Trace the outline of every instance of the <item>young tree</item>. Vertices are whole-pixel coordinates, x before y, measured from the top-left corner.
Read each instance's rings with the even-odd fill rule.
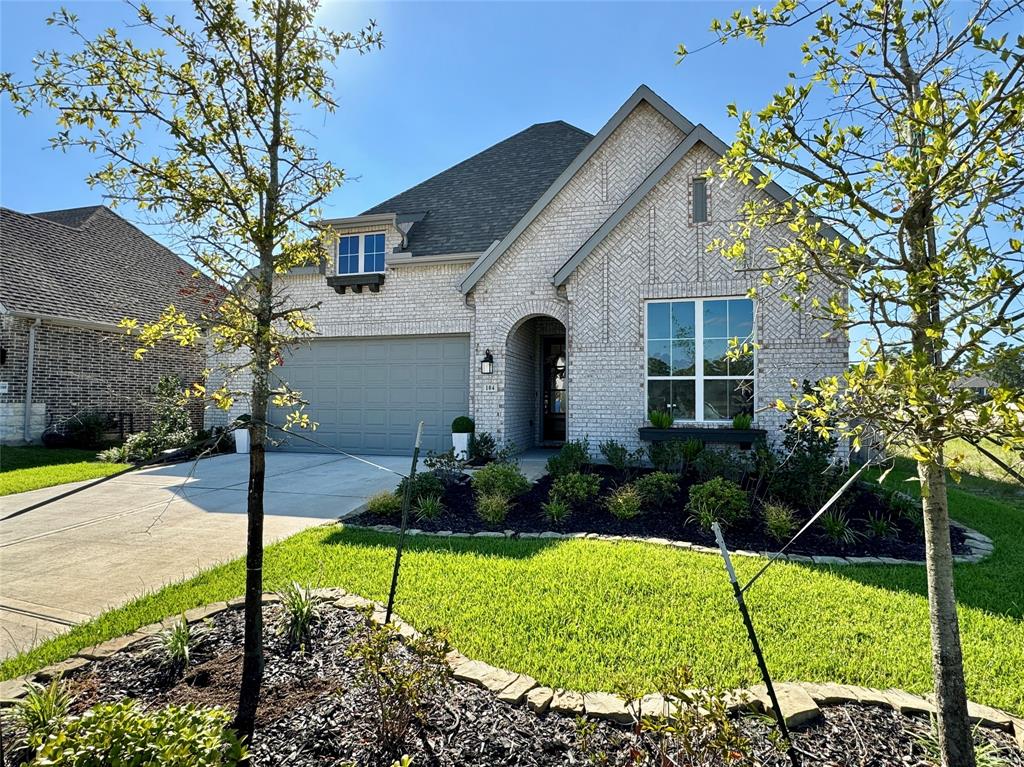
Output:
[[[193,0],[190,24],[127,1],[134,22],[125,28],[139,43],[111,28],[94,37],[86,36],[77,16],[63,9],[48,21],[69,32],[78,50],[67,47],[37,56],[33,80],[20,84],[9,74],[1,75],[0,86],[23,112],[39,102],[57,111],[59,129],[51,144],[61,150],[81,146],[107,161],[86,180],[106,188],[113,203],[130,203],[164,218],[186,254],[231,290],[209,316],[189,317],[170,305],[158,321],[141,325],[130,318],[122,324],[139,338],[138,356],[167,338],[184,345],[207,343],[232,362],[214,387],[198,386],[192,396],[207,396],[218,406],[228,410],[238,396],[249,399],[251,443],[248,489],[244,659],[235,728],[251,740],[263,673],[262,634],[263,501],[268,404],[295,408],[288,425],[309,425],[299,397],[274,371],[282,348],[313,331],[304,307],[275,289],[274,274],[323,258],[322,241],[310,223],[318,214],[317,206],[343,181],[344,172],[319,156],[297,125],[300,105],[330,112],[336,107],[330,70],[344,50],[364,52],[383,43],[374,21],[357,33],[337,32],[316,24],[316,0],[252,0],[243,10],[232,0]]]
[[[773,29],[806,23],[813,28],[802,47],[803,69],[757,113],[728,107],[739,124],[734,144],[711,174],[763,189],[778,179],[792,190],[782,202],[759,193],[743,206],[741,217],[712,248],[764,271],[764,282],[782,284],[790,304],[828,319],[836,330],[866,335],[858,361],[843,376],[820,381],[813,392],[776,406],[794,411],[801,427],[852,437],[856,447],[873,424],[886,451],[911,454],[917,463],[925,527],[932,655],[942,758],[945,767],[968,767],[975,763],[968,717],[954,585],[945,471],[956,468],[958,457],[945,449],[950,440],[991,438],[1014,449],[1024,444],[1024,406],[1020,392],[998,387],[984,405],[954,385],[962,370],[976,371],[992,345],[1021,331],[1024,317],[1021,229],[1024,179],[1024,50],[1018,2],[926,0],[826,0],[820,4],[781,0],[769,10],[757,9],[712,22],[713,45],[747,37],[763,42]],[[762,229],[777,227],[787,232],[787,245],[748,247]],[[808,290],[810,274],[833,285],[830,300],[814,300]]]

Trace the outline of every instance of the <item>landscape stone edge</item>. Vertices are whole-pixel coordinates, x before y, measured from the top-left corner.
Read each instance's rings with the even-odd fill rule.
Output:
[[[637,716],[665,716],[671,711],[672,701],[657,693],[648,694],[637,700],[628,701],[614,694],[600,691],[583,692],[545,687],[527,675],[495,667],[452,650],[446,657],[454,677],[488,690],[503,702],[513,705],[523,704],[538,714],[551,711],[629,724]],[[877,689],[836,683],[784,682],[775,685],[780,707],[788,725],[797,726],[820,716],[818,705],[851,702],[884,706],[905,714],[934,714],[935,708],[930,696],[923,697],[897,689]],[[79,669],[93,660],[107,658],[152,638],[161,630],[180,619],[173,617],[81,651],[75,656],[43,668],[35,673],[0,682],[0,706],[12,705],[26,695],[31,683],[45,683],[67,672]],[[1000,710],[970,701],[967,712],[973,724],[1005,730],[1013,735],[1019,747],[1024,748],[1024,719]],[[339,588],[314,589],[322,600],[337,609],[371,608],[371,620],[381,624],[386,621],[383,605]],[[729,710],[767,713],[771,707],[765,686],[757,685],[728,692]],[[243,609],[242,597],[190,609],[184,613],[189,623],[196,623],[228,610]],[[401,639],[409,639],[420,635],[414,627],[393,614],[392,621]],[[263,596],[264,603],[280,602],[279,595],[268,593]]]

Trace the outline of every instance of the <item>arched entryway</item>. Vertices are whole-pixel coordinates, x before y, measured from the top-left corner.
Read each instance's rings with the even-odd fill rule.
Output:
[[[546,315],[535,315],[521,320],[509,332],[506,344],[505,401],[505,439],[514,442],[516,446],[525,449],[541,445],[556,445],[564,443],[569,415],[568,354],[565,325],[559,319]]]

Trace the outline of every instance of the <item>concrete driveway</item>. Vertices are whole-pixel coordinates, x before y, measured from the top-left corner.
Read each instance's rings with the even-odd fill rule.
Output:
[[[219,563],[241,556],[245,547],[248,455],[223,455],[192,463],[149,469],[127,475],[0,523],[0,657],[11,655],[100,612]],[[270,453],[267,458],[265,539],[267,543],[349,514],[371,494],[397,486],[400,476],[338,454]],[[71,484],[0,498],[0,516],[4,516],[77,485]],[[397,472],[408,472],[409,458],[372,456],[365,459]]]

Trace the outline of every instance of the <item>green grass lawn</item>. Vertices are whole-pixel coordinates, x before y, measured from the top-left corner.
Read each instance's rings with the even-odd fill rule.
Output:
[[[70,482],[92,479],[107,476],[128,467],[128,464],[104,463],[96,460],[96,451],[72,449],[54,449],[33,446],[29,447],[0,447],[0,496],[33,490]]]
[[[617,688],[623,681],[636,688],[655,689],[662,673],[688,663],[701,681],[735,686],[756,680],[756,667],[719,557],[649,545],[578,540],[558,542],[413,538],[404,557],[397,612],[417,626],[446,629],[454,646],[471,656],[534,676],[544,684],[584,690]],[[748,594],[771,669],[779,680],[832,681],[926,692],[931,688],[926,583],[922,566],[824,568],[787,564],[774,566]],[[949,496],[955,517],[993,537],[996,553],[981,564],[956,566],[969,695],[978,701],[1024,714],[1024,503],[975,496],[953,485]],[[266,588],[279,588],[292,579],[324,586],[336,585],[377,600],[385,599],[390,578],[394,537],[333,526],[311,529],[267,549]],[[16,676],[68,656],[81,648],[198,605],[239,595],[245,570],[239,559],[121,607],[0,665],[0,677]],[[750,577],[760,560],[739,560],[740,576]],[[889,480],[898,483],[909,474],[903,465]]]

